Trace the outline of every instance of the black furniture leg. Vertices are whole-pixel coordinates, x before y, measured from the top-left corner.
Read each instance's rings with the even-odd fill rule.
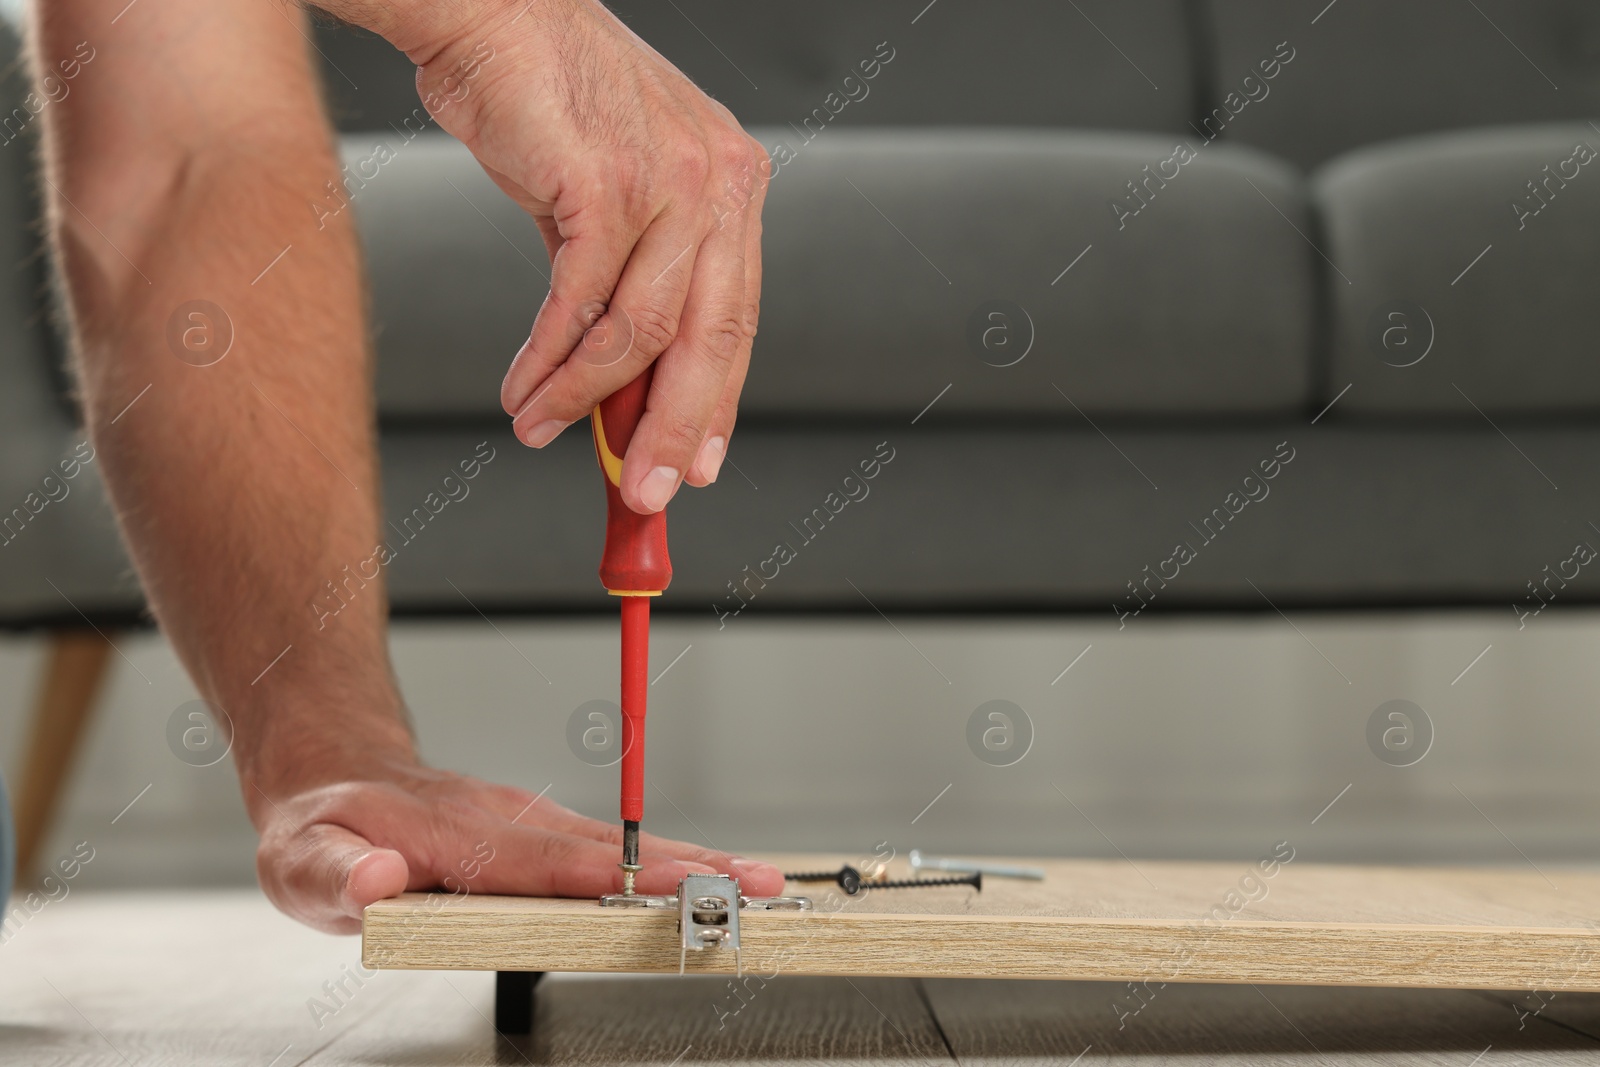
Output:
[[[531,1032],[534,1014],[534,988],[545,972],[499,971],[496,975],[494,1022],[496,1031],[508,1035],[525,1035]]]

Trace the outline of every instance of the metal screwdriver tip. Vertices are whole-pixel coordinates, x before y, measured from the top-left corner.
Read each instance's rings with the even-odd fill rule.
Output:
[[[622,894],[628,896],[634,895],[636,874],[643,868],[638,864],[639,848],[638,842],[639,834],[639,822],[634,820],[625,820],[623,824],[623,859],[619,866],[623,872]]]
[[[639,821],[625,820],[623,824],[623,834],[622,847],[624,864],[637,865],[639,861]]]

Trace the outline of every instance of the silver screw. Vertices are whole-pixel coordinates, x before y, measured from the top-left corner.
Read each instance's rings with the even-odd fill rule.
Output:
[[[949,873],[980,873],[991,876],[1031,880],[1044,880],[1046,874],[1041,868],[996,864],[975,860],[927,856],[913,849],[909,855],[910,866],[916,875],[925,870],[933,870]]]

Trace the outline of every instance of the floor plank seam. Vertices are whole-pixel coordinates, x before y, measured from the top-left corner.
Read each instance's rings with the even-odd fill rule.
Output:
[[[919,997],[928,1013],[929,1018],[945,1047],[951,1062],[959,1067],[961,1060],[955,1050],[933,1005],[925,987],[925,980],[919,977],[912,979]]]
[[[1600,1033],[1593,1033],[1558,1019],[1545,1015],[1542,1009],[1536,1013],[1530,1013],[1528,1017],[1537,1021],[1541,1021],[1594,1041],[1600,1042]],[[1497,1006],[1503,1007],[1515,1014],[1517,1013],[1517,1006],[1513,1001],[1494,991],[1484,990],[1467,990],[1467,992]]]

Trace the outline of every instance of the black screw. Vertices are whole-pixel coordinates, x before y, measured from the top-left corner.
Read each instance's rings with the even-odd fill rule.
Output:
[[[848,895],[856,895],[863,887],[873,889],[923,888],[936,886],[969,885],[980,891],[982,887],[982,872],[958,877],[872,882],[864,882],[861,872],[852,866],[844,865],[836,872],[808,872],[785,874],[786,881],[833,881]]]
[[[868,888],[916,888],[942,886],[969,885],[981,892],[982,886],[982,872],[978,871],[964,876],[927,879],[914,879],[871,883]]]
[[[784,875],[787,881],[834,882],[848,895],[854,895],[859,892],[862,884],[862,873],[852,866],[844,865],[836,872],[806,872]]]

